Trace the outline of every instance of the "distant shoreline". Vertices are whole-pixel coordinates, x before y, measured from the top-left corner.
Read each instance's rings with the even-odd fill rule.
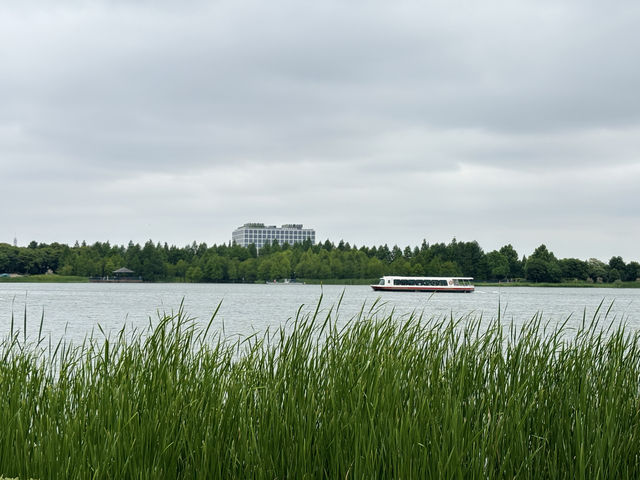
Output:
[[[89,277],[75,276],[65,276],[53,274],[41,274],[37,275],[26,275],[10,277],[0,277],[0,283],[89,283]]]
[[[597,283],[583,282],[570,282],[548,283],[542,282],[538,283],[528,282],[474,282],[475,287],[495,287],[499,288],[524,287],[580,288],[640,288],[640,281],[632,282]],[[46,275],[28,275],[12,277],[4,277],[0,278],[0,283],[90,283],[89,277],[73,276],[67,276],[52,274]],[[357,285],[368,285],[376,283],[376,280],[368,279],[300,279],[294,284],[304,283],[308,285],[342,285],[346,286]],[[183,282],[143,282],[146,283],[185,283]],[[109,282],[112,283],[137,283],[135,282]],[[194,282],[195,283],[208,283],[215,284],[216,282]],[[263,284],[263,282],[255,282],[255,284]],[[230,282],[217,282],[225,284]]]
[[[634,282],[606,283],[574,282],[564,282],[554,283],[542,282],[538,283],[528,282],[479,282],[473,284],[477,287],[504,287],[508,288],[513,287],[541,287],[564,288],[640,288],[640,284],[639,280]]]

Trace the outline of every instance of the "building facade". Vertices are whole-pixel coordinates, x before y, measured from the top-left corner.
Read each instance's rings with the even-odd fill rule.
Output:
[[[280,227],[272,226],[266,226],[262,223],[247,223],[233,231],[232,236],[232,243],[245,247],[253,243],[257,248],[261,248],[267,243],[271,243],[276,239],[280,245],[287,243],[291,245],[309,240],[314,244],[315,242],[315,230],[311,229],[304,229],[302,224],[285,224]]]

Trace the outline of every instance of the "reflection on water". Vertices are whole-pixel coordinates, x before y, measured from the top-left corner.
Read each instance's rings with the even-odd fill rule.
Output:
[[[581,322],[584,313],[591,319],[602,301],[605,312],[611,305],[609,319],[624,320],[633,328],[640,328],[640,289],[532,288],[521,287],[501,288],[477,288],[473,294],[401,292],[374,292],[367,286],[325,286],[311,285],[159,284],[17,284],[0,284],[0,334],[9,333],[12,311],[16,327],[22,329],[25,306],[27,311],[28,335],[37,335],[41,317],[44,310],[43,334],[50,334],[54,340],[62,337],[75,342],[80,341],[99,325],[106,331],[116,332],[126,324],[140,329],[157,320],[159,314],[175,312],[183,301],[186,313],[206,324],[218,305],[222,304],[213,326],[227,335],[247,335],[280,325],[294,317],[299,307],[303,305],[303,312],[313,312],[322,294],[321,311],[326,315],[330,307],[335,306],[343,294],[338,320],[344,322],[358,314],[364,305],[367,309],[377,300],[382,304],[380,314],[407,315],[415,311],[429,317],[479,315],[486,321],[496,319],[500,309],[502,322],[520,324],[539,312],[551,322],[560,322],[571,316],[570,324]]]

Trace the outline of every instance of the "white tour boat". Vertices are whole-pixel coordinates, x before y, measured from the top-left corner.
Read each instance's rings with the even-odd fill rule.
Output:
[[[475,288],[471,282],[473,277],[414,277],[392,276],[385,276],[380,279],[378,284],[371,285],[371,288],[376,291],[400,291],[423,292],[454,292],[469,293],[473,292]]]

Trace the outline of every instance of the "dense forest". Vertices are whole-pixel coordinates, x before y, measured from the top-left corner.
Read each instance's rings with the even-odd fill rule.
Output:
[[[612,257],[607,264],[597,259],[582,260],[573,258],[559,259],[544,245],[540,245],[528,258],[519,255],[510,244],[486,254],[477,242],[461,242],[454,239],[448,244],[441,243],[429,244],[424,240],[420,247],[353,246],[343,241],[336,245],[328,240],[315,245],[307,242],[292,245],[273,243],[258,250],[253,246],[193,244],[182,248],[148,241],[142,246],[131,242],[126,246],[111,245],[107,242],[90,245],[77,243],[73,246],[58,243],[40,244],[34,241],[26,247],[18,247],[0,242],[0,273],[36,274],[51,273],[67,276],[98,277],[111,276],[116,269],[126,266],[146,281],[195,282],[250,282],[290,279],[375,279],[383,275],[441,276],[472,276],[478,281],[500,281],[521,279],[532,282],[557,282],[573,280],[595,282],[635,281],[640,275],[640,263],[633,261],[627,263],[619,256]]]

